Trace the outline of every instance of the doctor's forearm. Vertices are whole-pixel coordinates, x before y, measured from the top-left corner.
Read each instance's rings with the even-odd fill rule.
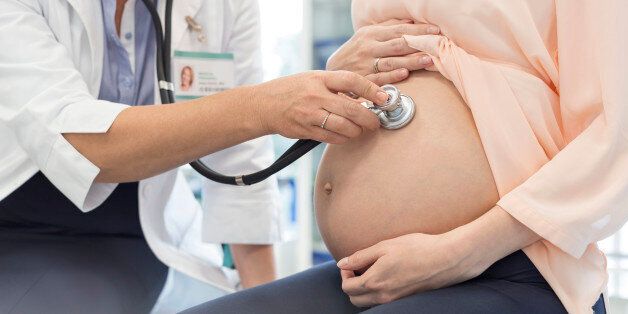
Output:
[[[80,152],[100,169],[96,182],[125,182],[138,180],[153,176],[206,155],[268,133],[261,123],[255,99],[251,98],[252,93],[245,87],[191,101],[168,105],[140,106],[127,108],[118,115],[108,132],[96,134],[74,133],[64,134],[65,138]]]
[[[276,79],[259,85],[238,88],[188,102],[159,106],[145,106],[131,107],[122,111],[106,133],[87,134],[83,133],[64,134],[65,138],[82,154],[100,169],[96,182],[122,182],[135,181],[153,176],[219,150],[271,133],[278,133],[289,138],[305,138],[335,144],[340,144],[361,135],[364,129],[376,130],[379,126],[378,117],[355,100],[338,94],[339,91],[350,92],[379,104],[383,104],[389,96],[383,90],[363,77],[351,72],[337,71],[331,72],[313,71]],[[321,121],[334,114],[327,128],[321,127]]]

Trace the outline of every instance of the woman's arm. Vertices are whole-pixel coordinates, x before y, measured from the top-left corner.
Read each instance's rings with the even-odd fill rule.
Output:
[[[241,279],[241,283],[244,288],[249,288],[269,282],[275,279],[275,265],[272,245],[260,245],[238,244],[232,244],[231,247],[234,261]]]
[[[338,262],[343,280],[342,289],[350,296],[351,302],[358,306],[369,306],[385,303],[419,292],[449,286],[475,277],[480,274],[495,262],[513,252],[527,246],[541,238],[499,207],[495,207],[472,222],[441,235],[411,234],[384,241],[372,247],[359,251],[348,257],[344,258]],[[356,277],[355,272],[368,268],[362,275]]]

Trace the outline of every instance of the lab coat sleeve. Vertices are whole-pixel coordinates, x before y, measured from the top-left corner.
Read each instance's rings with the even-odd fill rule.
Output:
[[[203,240],[208,242],[225,243],[268,244],[279,241],[281,237],[279,213],[279,192],[276,178],[274,176],[265,181],[251,186],[244,187],[224,185],[205,180],[203,190]],[[229,34],[226,51],[235,53],[235,77],[238,85],[243,85],[259,83],[262,77],[260,42],[260,28],[258,4],[256,0],[226,1],[227,6],[234,16],[234,24]],[[211,168],[223,173],[233,175],[248,174],[262,169],[270,165],[274,159],[273,147],[271,137],[265,136],[215,153],[202,159]]]
[[[603,109],[593,121],[584,121],[582,133],[574,137],[571,142],[529,179],[502,198],[498,205],[545,239],[575,258],[582,256],[588,246],[616,232],[628,219],[628,57],[628,37],[624,34],[628,26],[628,2],[622,0],[594,1],[557,1],[560,78],[560,102],[563,109],[567,103],[571,109],[590,108],[589,103],[602,104]],[[578,113],[563,110],[563,119],[570,119]]]
[[[78,152],[61,134],[66,133],[102,133],[107,131],[116,117],[126,106],[97,100],[89,93],[87,85],[74,65],[67,49],[57,41],[37,3],[28,1],[2,0],[0,6],[0,79],[0,121],[9,128],[21,147],[46,177],[67,197],[83,211],[89,211],[104,201],[116,186],[112,184],[95,184],[94,180],[100,169]]]

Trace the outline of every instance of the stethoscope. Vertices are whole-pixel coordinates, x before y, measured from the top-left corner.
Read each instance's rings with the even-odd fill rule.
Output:
[[[165,21],[164,30],[162,30],[162,23],[155,6],[151,0],[142,0],[150,13],[155,31],[156,45],[156,69],[161,100],[163,104],[175,103],[174,90],[174,85],[171,80],[170,64],[172,13],[173,0],[166,0],[165,11]],[[261,182],[291,164],[317,146],[320,142],[307,139],[299,139],[269,167],[260,171],[246,175],[230,176],[221,174],[211,169],[201,161],[197,160],[190,163],[191,167],[205,177],[213,181],[224,184],[242,186],[252,185]],[[377,115],[383,128],[392,130],[402,128],[410,122],[416,113],[415,104],[411,97],[404,95],[394,85],[386,85],[382,87],[390,97],[384,106],[378,106],[369,101],[362,102],[362,105]]]

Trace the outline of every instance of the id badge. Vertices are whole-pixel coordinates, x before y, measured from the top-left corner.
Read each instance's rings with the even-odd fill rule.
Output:
[[[175,98],[177,101],[193,99],[213,94],[230,89],[235,87],[235,70],[234,55],[231,53],[215,53],[201,52],[175,51],[172,63],[173,77],[175,88]]]

